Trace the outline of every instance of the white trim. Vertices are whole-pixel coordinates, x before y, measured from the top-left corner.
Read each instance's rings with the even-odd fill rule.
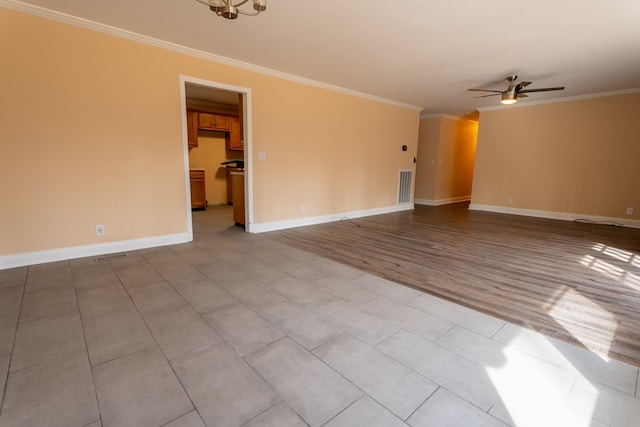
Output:
[[[449,119],[457,121],[467,121],[475,123],[479,123],[478,122],[477,120],[470,119],[465,117],[448,114],[442,113],[436,113],[434,114],[430,114],[420,115],[420,120],[425,119],[432,119],[436,118],[443,119]]]
[[[180,99],[182,115],[181,114],[182,125],[183,147],[183,166],[184,170],[185,200],[186,204],[185,208],[186,216],[187,233],[189,241],[193,241],[193,227],[191,203],[191,199],[189,158],[188,137],[188,125],[186,101],[186,85],[187,81],[183,75],[179,76],[180,88]]]
[[[573,213],[536,210],[530,209],[512,208],[501,206],[476,204],[471,203],[468,209],[474,210],[509,214],[526,216],[570,221],[583,220],[595,222],[620,224],[627,227],[636,228],[640,228],[640,220],[612,217],[597,216]]]
[[[121,241],[48,250],[9,255],[4,256],[0,256],[0,270],[43,263],[102,255],[123,252],[132,251],[154,247],[185,243],[190,241],[187,233],[178,233],[175,234]]]
[[[406,203],[390,207],[378,208],[365,210],[345,212],[340,214],[333,214],[321,216],[263,223],[254,224],[252,232],[257,233],[267,232],[312,225],[338,221],[347,218],[356,218],[384,214],[415,209],[413,203]]]
[[[191,236],[191,241],[193,239],[191,205],[190,198],[189,167],[188,140],[186,122],[186,104],[185,85],[188,83],[210,88],[214,90],[223,90],[240,93],[244,96],[243,106],[244,141],[245,183],[245,230],[252,233],[254,215],[253,208],[253,191],[252,152],[252,89],[250,88],[235,86],[226,84],[188,76],[180,75],[181,107],[183,110],[183,148],[185,156],[184,161],[187,197],[187,215],[188,231]]]
[[[462,117],[454,115],[443,113],[430,113],[432,114],[428,114],[420,115],[420,119],[444,118],[446,118],[456,120],[464,120]]]
[[[495,106],[476,108],[480,112],[506,109],[513,108],[521,108],[526,107],[560,103],[577,101],[590,99],[607,97],[640,93],[640,88],[632,88],[629,89],[589,94],[574,96],[541,100],[534,101],[536,100],[521,102],[510,105],[504,105],[500,104]]]
[[[84,28],[149,45],[173,51],[179,53],[207,60],[294,82],[382,103],[417,111],[422,111],[423,107],[416,106],[380,97],[373,95],[283,72],[195,49],[158,39],[115,27],[45,8],[24,3],[14,0],[0,0],[0,6],[14,10]]]
[[[242,112],[244,115],[243,123],[244,129],[244,151],[245,173],[245,231],[249,232],[253,232],[254,217],[253,200],[254,202],[253,169],[252,144],[253,139],[252,136],[252,90],[246,87],[242,92],[244,97],[243,102],[244,111]]]
[[[461,196],[452,198],[442,199],[432,200],[434,199],[415,199],[415,204],[431,206],[437,206],[456,203],[464,202],[472,200],[470,195],[468,196]]]
[[[427,114],[420,114],[420,119],[443,119],[447,117],[455,119],[459,119],[461,117],[455,116],[450,115],[452,114],[438,113],[431,113]]]

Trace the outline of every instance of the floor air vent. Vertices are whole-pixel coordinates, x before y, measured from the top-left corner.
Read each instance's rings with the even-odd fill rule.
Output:
[[[411,199],[412,174],[412,170],[401,170],[399,176],[398,200],[398,204],[410,203]]]
[[[109,254],[105,255],[95,258],[95,262],[109,261],[109,260],[117,258],[128,257],[127,253],[118,253],[114,254]]]

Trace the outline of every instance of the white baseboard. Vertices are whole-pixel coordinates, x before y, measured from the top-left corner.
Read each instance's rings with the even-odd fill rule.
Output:
[[[264,223],[258,223],[252,225],[251,233],[259,233],[286,229],[319,224],[338,221],[345,218],[356,218],[383,214],[415,209],[413,203],[407,203],[388,207],[357,211],[345,212],[338,214],[333,214],[322,216],[302,218],[290,220]]]
[[[188,232],[169,235],[100,244],[72,247],[0,256],[0,270],[24,266],[64,260],[88,257],[130,251],[167,245],[185,243],[190,241]],[[338,221],[344,218],[355,218],[382,214],[414,209],[413,203],[409,203],[387,207],[367,210],[347,212],[317,217],[302,218],[293,220],[254,224],[251,230],[252,233],[258,233]]]
[[[474,210],[509,214],[534,217],[571,221],[582,220],[597,223],[603,223],[615,225],[619,225],[634,228],[640,228],[640,220],[615,217],[609,217],[589,215],[574,213],[547,211],[528,209],[504,207],[505,206],[484,205],[471,203],[468,209]]]
[[[175,234],[130,240],[63,248],[10,255],[0,256],[0,270],[36,264],[101,255],[130,251],[160,246],[184,243],[189,241],[189,233],[178,233]]]
[[[415,204],[431,206],[438,206],[448,204],[463,202],[470,201],[471,197],[470,195],[468,196],[463,196],[451,198],[434,200],[430,199],[415,199]]]

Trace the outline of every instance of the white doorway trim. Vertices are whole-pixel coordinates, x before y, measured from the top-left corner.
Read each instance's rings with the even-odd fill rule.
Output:
[[[189,241],[193,241],[193,227],[191,209],[188,138],[186,110],[186,84],[188,83],[210,88],[235,92],[240,93],[243,97],[243,117],[245,180],[245,231],[249,232],[253,232],[254,217],[253,208],[252,149],[252,102],[251,89],[197,78],[183,75],[180,75],[180,92],[182,119],[183,155],[185,188],[186,196],[186,211],[187,233],[189,237]]]

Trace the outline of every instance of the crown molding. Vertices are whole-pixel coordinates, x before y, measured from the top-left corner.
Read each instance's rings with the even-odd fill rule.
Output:
[[[428,119],[437,118],[441,119],[444,118],[455,120],[463,120],[463,118],[462,117],[444,113],[431,113],[433,114],[428,114],[420,115],[420,119]]]
[[[475,120],[473,120],[462,116],[458,116],[444,113],[431,113],[433,114],[420,115],[420,120],[425,119],[448,119],[458,121],[468,121],[474,123],[479,123]]]
[[[140,34],[68,14],[14,0],[0,0],[0,7],[10,9],[48,19],[119,37],[133,41],[214,62],[258,73],[285,80],[356,97],[416,111],[422,111],[423,107],[412,105],[322,82],[241,61],[191,48]]]
[[[640,93],[640,88],[633,88],[629,89],[619,90],[614,91],[595,93],[573,96],[549,99],[545,100],[531,101],[509,105],[498,105],[494,106],[477,108],[477,110],[481,112],[486,111],[491,111],[516,108],[524,108],[526,107],[569,102],[599,98],[631,94]]]

